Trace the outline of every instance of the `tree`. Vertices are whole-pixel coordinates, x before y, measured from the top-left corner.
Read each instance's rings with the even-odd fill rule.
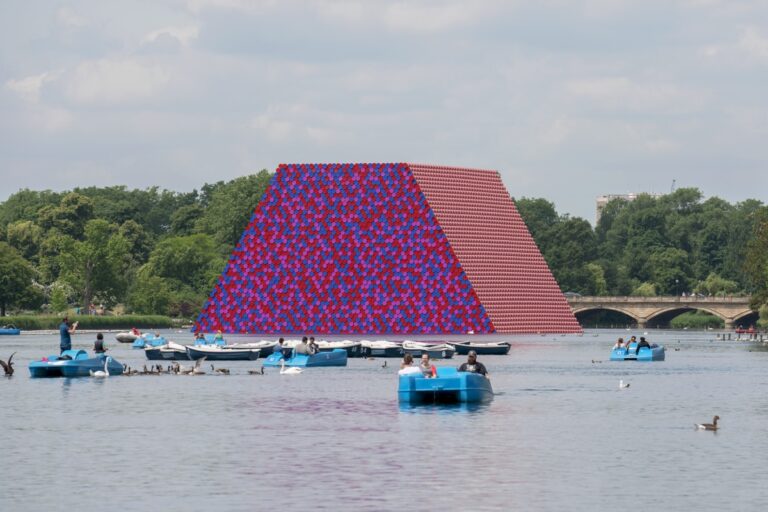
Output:
[[[31,262],[36,262],[38,259],[38,254],[43,236],[42,229],[33,222],[28,220],[24,220],[9,224],[7,228],[7,242],[12,246],[26,259]]]
[[[17,251],[5,242],[0,242],[0,316],[5,316],[7,308],[18,304],[26,299],[32,291],[28,289],[32,286],[34,271],[29,262],[19,255]]]
[[[158,314],[165,315],[169,314],[169,308],[172,298],[172,293],[166,280],[158,276],[154,276],[147,272],[146,268],[138,272],[134,283],[128,296],[128,304],[131,310],[140,314]]]
[[[117,296],[121,294],[125,287],[126,258],[128,254],[128,243],[117,232],[117,226],[102,219],[96,219],[86,223],[84,240],[75,242],[70,252],[61,255],[62,269],[61,278],[81,295],[83,307],[88,307],[96,297],[107,303],[114,303]]]
[[[197,222],[196,231],[206,233],[214,237],[216,241],[224,247],[227,253],[234,247],[239,240],[264,192],[269,184],[272,176],[268,171],[262,170],[258,174],[241,177],[215,189],[211,194],[210,205],[206,208],[205,213]]]
[[[553,203],[541,198],[536,199],[523,197],[515,202],[518,210],[530,233],[536,242],[540,249],[543,247],[545,234],[561,220],[556,211]]]
[[[644,282],[637,286],[632,292],[632,296],[643,297],[651,297],[656,296],[656,291],[654,283]]]
[[[752,239],[748,243],[744,268],[752,293],[752,297],[751,304],[754,309],[768,303],[768,207],[763,207],[755,213],[755,221]]]
[[[724,279],[712,271],[704,281],[700,281],[694,289],[695,293],[706,295],[720,296],[724,296],[728,294],[732,294],[737,292],[739,288],[738,284],[734,281]]]
[[[181,236],[190,235],[194,233],[196,223],[204,215],[205,211],[199,204],[192,204],[183,206],[175,211],[171,216],[171,224],[170,233],[175,236]]]
[[[199,293],[208,293],[216,279],[220,274],[225,264],[225,260],[218,252],[211,236],[201,234],[182,237],[170,237],[158,243],[150,256],[146,270],[149,274],[163,278],[172,282],[172,289],[179,290],[185,286],[189,287]]]

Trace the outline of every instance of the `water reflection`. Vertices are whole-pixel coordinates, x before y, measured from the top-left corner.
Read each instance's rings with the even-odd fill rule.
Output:
[[[427,414],[452,415],[482,413],[488,410],[491,404],[490,402],[486,403],[463,403],[441,404],[428,403],[422,404],[414,404],[406,402],[399,402],[399,408],[400,412],[414,414]]]

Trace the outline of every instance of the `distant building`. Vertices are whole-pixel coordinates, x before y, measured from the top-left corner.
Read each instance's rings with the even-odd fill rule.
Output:
[[[621,199],[627,201],[634,201],[639,195],[644,193],[627,193],[629,194],[610,194],[598,196],[596,200],[596,217],[595,224],[596,226],[599,222],[603,208],[612,200],[617,199]],[[645,193],[643,194],[656,198],[663,196],[665,194],[651,193]]]

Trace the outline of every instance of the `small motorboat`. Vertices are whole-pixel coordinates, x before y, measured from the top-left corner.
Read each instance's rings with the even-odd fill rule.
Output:
[[[197,360],[205,357],[207,361],[222,361],[245,360],[254,360],[258,359],[261,350],[257,348],[238,348],[230,346],[206,345],[200,345],[198,346],[186,346],[186,352],[190,359]]]
[[[91,375],[91,371],[104,371],[106,366],[110,375],[123,375],[123,365],[107,354],[98,354],[91,358],[85,350],[68,350],[59,355],[51,355],[40,360],[30,362],[29,367],[31,377],[35,378],[54,377],[87,377]]]
[[[491,400],[493,396],[493,391],[490,380],[482,375],[468,372],[460,372],[452,367],[436,367],[436,377],[426,377],[420,373],[405,374],[399,377],[398,397],[400,401],[414,404],[429,403],[462,403],[485,402]]]
[[[115,334],[115,338],[118,342],[123,343],[133,343],[141,335],[128,331],[124,332],[120,332]]]
[[[21,331],[22,330],[18,328],[11,324],[12,325],[5,325],[1,327],[0,328],[0,335],[19,335]]]
[[[136,349],[143,349],[148,346],[153,347],[157,347],[168,344],[168,341],[163,337],[148,333],[145,333],[140,336],[133,342],[132,347]]]
[[[427,353],[431,359],[448,359],[452,358],[456,351],[454,347],[446,343],[424,342],[418,342],[407,340],[402,343],[402,347],[405,353],[409,353],[416,357],[420,357],[422,354]]]
[[[170,341],[165,345],[155,347],[151,346],[144,349],[147,360],[191,360],[186,350],[186,346]]]
[[[394,342],[386,340],[375,340],[377,341],[361,340],[362,355],[365,357],[402,357],[404,353],[403,347],[401,342]]]
[[[464,355],[468,354],[470,350],[474,350],[479,355],[507,355],[512,345],[508,342],[491,342],[487,343],[467,342],[456,342],[450,344],[456,349],[456,353],[460,355]]]
[[[347,366],[347,351],[343,349],[334,349],[327,352],[320,352],[311,355],[305,354],[297,354],[285,360],[281,353],[271,353],[264,361],[263,366],[268,367],[276,367],[281,366],[283,359],[285,366],[293,367],[315,367],[338,366]]]
[[[663,345],[652,344],[651,347],[642,347],[639,351],[636,349],[637,343],[632,343],[627,346],[629,347],[616,348],[612,350],[610,357],[610,361],[623,361],[627,360],[648,361],[665,361],[665,349]]]
[[[341,349],[347,352],[348,357],[362,357],[362,350],[361,343],[359,342],[349,340],[337,341],[328,341],[322,340],[316,342],[319,352],[329,352],[337,349]]]

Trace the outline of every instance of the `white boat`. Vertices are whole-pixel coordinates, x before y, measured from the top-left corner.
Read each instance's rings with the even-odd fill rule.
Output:
[[[125,343],[131,343],[135,341],[139,336],[129,331],[125,332],[120,332],[115,334],[115,338],[118,342]]]
[[[362,340],[361,344],[363,356],[368,357],[401,357],[405,354],[401,342],[394,342],[386,340],[377,340],[373,341],[367,340]]]
[[[238,360],[254,360],[258,359],[261,350],[257,348],[234,348],[230,346],[205,345],[191,346],[187,345],[186,351],[190,359],[196,360],[205,357],[207,361]]]
[[[362,348],[360,342],[350,340],[334,341],[321,340],[316,342],[319,352],[328,352],[337,349],[341,349],[347,352],[348,357],[358,357],[362,355]]]
[[[405,340],[402,345],[404,352],[412,354],[415,357],[420,357],[423,353],[427,353],[431,359],[447,359],[452,358],[455,353],[455,348],[449,344],[443,343],[415,342],[416,341]]]

